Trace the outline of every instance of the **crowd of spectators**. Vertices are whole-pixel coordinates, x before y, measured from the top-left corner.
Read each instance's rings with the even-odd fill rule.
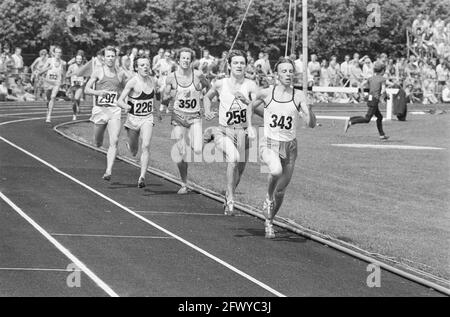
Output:
[[[450,102],[450,59],[443,57],[416,56],[393,58],[384,53],[371,57],[358,54],[346,55],[343,60],[338,60],[337,56],[332,56],[328,59],[320,58],[314,53],[309,58],[308,64],[304,68],[301,50],[298,58],[294,53],[289,57],[295,62],[297,85],[301,82],[304,71],[308,74],[309,86],[358,87],[360,92],[355,94],[333,93],[317,93],[313,94],[315,102],[359,103],[363,101],[365,84],[368,78],[372,76],[375,62],[383,62],[386,66],[385,76],[405,91],[408,102],[428,104],[442,102]],[[8,46],[0,47],[0,101],[11,100],[21,101],[44,100],[42,87],[43,75],[39,73],[53,53],[51,47],[48,51],[42,48],[39,55],[29,67],[25,66],[21,54],[21,49],[17,47],[12,55]],[[133,73],[132,67],[134,58],[139,55],[147,55],[152,62],[152,69],[157,76],[162,68],[172,72],[176,68],[175,50],[160,48],[154,57],[149,49],[142,49],[134,48],[124,51],[117,47],[118,58],[116,66],[131,77]],[[247,54],[248,66],[246,72],[246,77],[256,81],[259,86],[265,87],[276,82],[268,52],[260,52],[257,59],[253,58],[250,50]],[[208,50],[203,50],[201,54],[193,63],[193,67],[201,71],[210,81],[225,76],[228,72],[228,65],[226,59],[228,52],[224,51],[219,58],[212,56]],[[92,63],[102,64],[102,55],[101,50],[94,59],[87,59],[83,51],[78,51],[75,55],[83,56],[83,64]],[[67,77],[65,83],[61,88],[60,97],[67,100],[70,96],[70,81]],[[424,28],[420,18],[414,25],[413,29]],[[67,67],[75,61],[75,57],[67,61]],[[440,30],[443,23],[439,22],[436,27]]]

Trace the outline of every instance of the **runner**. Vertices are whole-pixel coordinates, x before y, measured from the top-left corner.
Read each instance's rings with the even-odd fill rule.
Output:
[[[148,166],[150,154],[150,145],[154,123],[153,110],[154,112],[154,101],[156,88],[155,83],[150,74],[151,69],[150,64],[150,59],[144,55],[137,55],[134,60],[134,70],[138,74],[129,80],[121,94],[118,101],[118,105],[128,111],[127,119],[124,125],[128,135],[128,141],[127,145],[133,156],[137,155],[139,144],[139,137],[142,136],[142,143],[141,147],[142,151],[140,160],[141,164],[141,170],[138,182],[138,187],[141,188],[145,187],[145,176]],[[161,122],[162,118],[158,111],[158,117]],[[128,96],[128,102],[124,101]]]
[[[247,63],[246,54],[241,51],[235,50],[229,53],[228,61],[230,68],[230,77],[221,79],[214,82],[211,88],[204,97],[205,115],[206,119],[210,120],[214,118],[216,113],[211,111],[211,101],[215,96],[219,96],[220,101],[219,110],[219,127],[212,132],[212,137],[214,140],[216,148],[223,152],[226,156],[227,160],[227,190],[225,196],[225,205],[224,203],[225,214],[232,215],[234,211],[235,195],[235,191],[243,174],[248,156],[249,141],[248,140],[246,111],[252,95],[256,94],[257,88],[256,83],[250,80],[245,78],[245,71]]]
[[[51,122],[51,116],[57,94],[61,86],[65,80],[65,62],[61,59],[62,53],[62,49],[58,46],[54,46],[53,53],[54,57],[48,59],[47,63],[43,68],[38,74],[38,75],[46,73],[44,80],[44,89],[46,93],[47,101],[47,111],[46,122],[49,123]]]
[[[47,63],[48,57],[47,51],[48,50],[44,49],[39,52],[39,57],[35,59],[35,60],[30,67],[32,72],[32,75],[31,80],[34,86],[34,88],[35,100],[39,100],[43,97],[41,95],[42,93],[44,80],[44,76],[40,74],[43,69]]]
[[[247,118],[249,126],[249,138],[256,138],[256,132],[252,126],[252,110],[262,103],[265,105],[264,110],[264,137],[260,145],[260,155],[262,160],[268,167],[270,173],[268,179],[269,183],[267,196],[264,204],[265,218],[265,237],[270,239],[275,237],[275,233],[273,227],[273,220],[280,208],[285,194],[286,189],[291,179],[294,169],[297,156],[297,144],[296,133],[298,118],[300,116],[304,119],[310,128],[314,128],[316,124],[316,120],[315,116],[306,103],[306,98],[302,91],[293,89],[295,69],[295,63],[287,58],[281,57],[275,68],[279,84],[262,90],[257,94],[256,98],[250,105],[248,109]]]
[[[80,69],[83,65],[83,55],[77,54],[75,58],[75,63],[71,64],[68,69],[67,75],[70,79],[71,85],[71,90],[73,106],[73,116],[72,120],[76,120],[77,116],[80,112],[80,101],[82,96],[84,83],[85,83],[85,78],[81,76],[76,75]]]
[[[165,89],[165,83],[166,85],[167,76],[172,72],[173,63],[171,60],[171,52],[167,49],[164,54],[164,58],[158,60],[158,62],[154,65],[152,70],[156,73],[156,77],[158,78],[157,83],[159,88],[156,95],[157,99],[161,101],[160,108],[160,112],[163,112],[166,105],[161,100],[162,96],[161,96]],[[167,107],[167,113],[170,111]]]
[[[166,82],[164,94],[164,99],[167,104],[169,99],[173,100],[174,106],[171,122],[173,126],[172,134],[171,138],[177,140],[176,145],[176,151],[172,154],[172,158],[178,166],[182,183],[181,187],[177,194],[185,194],[188,192],[187,185],[187,177],[188,165],[186,161],[187,150],[186,149],[188,141],[196,156],[201,155],[203,144],[201,115],[200,110],[201,106],[202,90],[208,84],[201,72],[192,68],[192,62],[195,57],[194,51],[188,48],[183,48],[179,50],[177,58],[179,66],[177,70],[169,75]]]
[[[386,84],[392,85],[394,84],[383,76],[386,66],[382,63],[376,63],[374,67],[375,75],[371,77],[367,80],[369,87],[369,95],[367,104],[368,106],[368,111],[364,117],[360,116],[355,116],[350,118],[346,120],[346,123],[344,128],[344,132],[347,132],[350,126],[357,124],[365,123],[369,123],[372,117],[375,115],[377,119],[376,122],[380,140],[384,141],[390,138],[384,134],[382,123],[383,117],[379,109],[379,104],[381,97],[386,95]]]
[[[104,65],[95,68],[89,80],[86,85],[85,93],[96,96],[95,104],[92,110],[92,115],[90,119],[94,124],[94,142],[97,147],[102,146],[106,128],[108,128],[109,140],[109,146],[107,154],[107,167],[103,179],[107,181],[111,180],[112,169],[117,152],[117,147],[121,124],[121,109],[117,104],[120,88],[125,79],[124,75],[116,70],[115,65],[116,52],[114,47],[108,46],[103,50],[104,56]],[[95,83],[97,88],[92,88]]]

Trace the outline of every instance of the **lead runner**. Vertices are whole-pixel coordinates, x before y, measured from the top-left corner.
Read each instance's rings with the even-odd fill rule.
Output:
[[[267,196],[264,203],[265,219],[265,237],[269,239],[275,238],[275,232],[273,228],[273,220],[280,208],[283,201],[286,189],[292,177],[297,156],[297,145],[296,132],[298,121],[298,117],[301,116],[310,128],[314,128],[316,124],[316,119],[314,114],[309,108],[305,94],[302,91],[293,89],[293,79],[295,71],[295,65],[289,58],[280,58],[275,67],[277,78],[280,84],[261,90],[257,95],[255,100],[248,106],[247,119],[249,126],[249,138],[256,138],[256,132],[252,125],[252,117],[253,109],[264,103],[264,137],[260,145],[260,154],[262,161],[269,167],[268,188]]]

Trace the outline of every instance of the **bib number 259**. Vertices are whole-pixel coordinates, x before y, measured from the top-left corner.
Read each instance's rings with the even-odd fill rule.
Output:
[[[245,123],[247,118],[246,117],[246,109],[241,109],[243,110],[238,110],[230,111],[226,113],[227,120],[227,124],[229,125],[236,124]]]

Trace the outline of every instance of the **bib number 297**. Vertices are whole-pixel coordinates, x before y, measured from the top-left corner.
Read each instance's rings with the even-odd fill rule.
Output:
[[[105,105],[115,104],[116,100],[117,94],[113,93],[107,93],[105,96],[101,97],[98,103],[101,105]]]
[[[243,110],[238,110],[230,111],[226,113],[227,120],[227,124],[229,125],[236,124],[245,123],[247,118],[246,117],[246,109],[241,109]]]

